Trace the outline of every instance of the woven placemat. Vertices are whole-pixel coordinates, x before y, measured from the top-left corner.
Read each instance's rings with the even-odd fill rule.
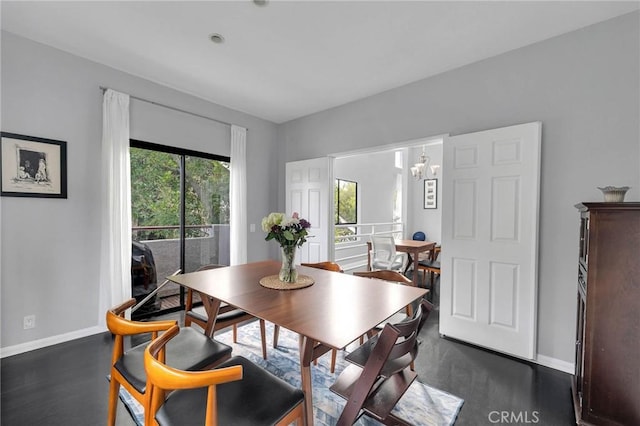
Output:
[[[304,275],[298,275],[296,283],[288,283],[280,281],[278,275],[271,275],[261,278],[259,282],[261,286],[272,289],[285,290],[291,290],[303,288],[308,287],[314,284],[314,280],[312,277]]]

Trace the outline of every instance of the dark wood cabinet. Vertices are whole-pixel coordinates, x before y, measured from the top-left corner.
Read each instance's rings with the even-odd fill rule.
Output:
[[[640,425],[640,203],[583,203],[576,206],[580,211],[580,240],[579,245],[575,374],[572,389],[577,424],[586,425]]]

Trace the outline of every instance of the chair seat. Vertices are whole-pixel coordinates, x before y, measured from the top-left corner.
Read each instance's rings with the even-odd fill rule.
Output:
[[[191,371],[202,370],[231,355],[232,347],[210,338],[190,327],[183,327],[177,336],[166,345],[166,362],[169,366],[183,370]],[[146,383],[146,375],[144,367],[144,351],[149,343],[144,343],[129,350],[113,365],[139,393],[145,393]]]
[[[422,260],[418,262],[420,266],[427,268],[438,269],[440,269],[440,260]]]
[[[369,358],[378,339],[379,335],[377,335],[364,342],[363,344],[347,355],[345,359],[356,366],[363,368]],[[411,362],[412,357],[415,357],[417,350],[417,346],[414,350],[398,358],[388,360],[385,364],[380,373],[380,376],[387,377],[404,368]]]
[[[236,365],[241,365],[243,369],[243,376],[242,380],[217,385],[217,400],[218,424],[223,425],[243,426],[272,425],[283,419],[289,412],[304,400],[303,392],[257,366],[246,359],[238,356],[220,364],[218,368]],[[202,387],[197,389],[179,390],[171,393],[156,415],[156,419],[161,426],[178,426],[203,425],[205,421],[207,389]]]
[[[248,315],[245,311],[238,309],[232,309],[222,313],[222,305],[220,311],[216,317],[216,322],[220,323],[226,321],[235,320],[242,317]],[[208,317],[204,308],[205,307],[199,307],[194,309],[188,313],[191,317],[197,319],[206,323],[208,321]]]
[[[384,260],[372,260],[372,269],[381,269],[398,270],[402,268],[404,264],[404,255],[397,255],[392,262],[382,261]]]

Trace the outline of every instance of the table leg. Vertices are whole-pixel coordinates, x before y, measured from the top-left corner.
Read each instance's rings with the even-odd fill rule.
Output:
[[[418,276],[419,270],[418,266],[419,258],[419,252],[409,252],[408,255],[409,260],[408,265],[407,267],[413,263],[414,265],[412,275],[412,279],[413,285],[414,287],[418,287]]]
[[[312,426],[314,423],[312,386],[311,365],[313,358],[314,340],[299,334],[299,347],[301,371],[302,389],[305,395],[305,404],[306,426]]]
[[[219,308],[221,304],[221,301],[201,294],[201,299],[206,312],[208,316],[207,325],[204,331],[204,334],[213,339],[214,329],[215,323]]]

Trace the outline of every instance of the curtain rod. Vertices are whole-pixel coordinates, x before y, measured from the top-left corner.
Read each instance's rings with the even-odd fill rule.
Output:
[[[167,105],[146,99],[131,95],[129,95],[129,98],[148,103],[165,108],[194,116],[212,121],[225,125],[230,126],[233,124],[226,122],[220,120],[209,117],[188,111]],[[100,90],[104,93],[109,87],[99,86]]]

